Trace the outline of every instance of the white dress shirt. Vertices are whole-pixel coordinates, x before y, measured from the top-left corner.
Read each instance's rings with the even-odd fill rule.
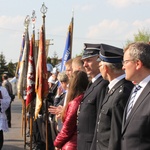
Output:
[[[109,88],[109,92],[113,87],[113,86],[117,84],[118,82],[124,78],[125,78],[125,74],[124,74],[120,76],[111,81],[110,82],[108,86]]]
[[[141,86],[140,91],[139,89],[134,99],[133,105],[133,107],[136,102],[138,98],[146,86],[150,80],[150,75],[148,76],[144,79],[137,85],[140,85]],[[134,90],[133,88],[132,92]]]

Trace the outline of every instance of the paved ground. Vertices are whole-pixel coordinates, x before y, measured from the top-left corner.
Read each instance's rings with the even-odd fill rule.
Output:
[[[23,150],[25,149],[24,146],[24,136],[22,136],[21,126],[22,110],[22,104],[21,100],[20,100],[16,97],[14,101],[11,106],[12,106],[12,127],[8,129],[10,130],[8,132],[4,132],[4,144],[2,150]],[[27,146],[26,145],[26,149],[29,149]]]

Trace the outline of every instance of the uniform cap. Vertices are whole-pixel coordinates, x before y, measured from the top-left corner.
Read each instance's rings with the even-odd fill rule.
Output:
[[[97,61],[102,61],[112,63],[121,63],[123,59],[123,49],[109,45],[105,44],[101,44],[100,49],[99,57]]]
[[[82,60],[88,58],[93,57],[97,55],[99,55],[100,48],[100,44],[92,44],[86,43],[84,44],[85,48],[84,46],[84,51],[82,56]]]

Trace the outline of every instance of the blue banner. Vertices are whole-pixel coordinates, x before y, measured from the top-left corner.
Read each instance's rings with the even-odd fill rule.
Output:
[[[70,43],[71,39],[70,33],[69,31],[67,37],[66,42],[66,46],[65,47],[63,56],[61,66],[61,72],[65,70],[65,64],[71,57],[71,53],[70,48],[71,44],[70,46],[71,41]]]

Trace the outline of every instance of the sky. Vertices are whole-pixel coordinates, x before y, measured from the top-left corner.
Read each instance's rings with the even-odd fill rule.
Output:
[[[48,9],[47,10],[45,21],[46,35],[46,39],[50,39],[51,43],[49,49],[48,56],[53,57],[55,52],[57,54],[58,58],[62,58],[63,53],[65,46],[68,28],[73,14],[74,18],[73,44],[72,53],[72,57],[74,57],[82,52],[84,47],[84,43],[103,43],[122,48],[124,47],[128,40],[133,40],[135,34],[137,34],[139,30],[145,30],[149,32],[150,28],[150,0],[0,0],[0,53],[3,53],[7,62],[13,61],[13,63],[18,62],[19,58],[22,40],[22,36],[25,30],[24,21],[27,15],[31,16],[34,9],[36,16],[35,30],[35,34],[38,35],[38,32],[43,23],[42,17],[42,13],[40,12],[43,2]],[[32,27],[32,21],[29,26],[29,32],[30,38],[33,30]]]

